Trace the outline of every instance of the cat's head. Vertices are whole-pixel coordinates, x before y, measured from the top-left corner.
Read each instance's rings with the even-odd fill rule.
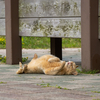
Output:
[[[67,61],[65,65],[66,69],[66,73],[68,74],[77,75],[78,73],[76,70],[77,66],[78,67],[75,63],[76,62],[70,61],[68,63]]]

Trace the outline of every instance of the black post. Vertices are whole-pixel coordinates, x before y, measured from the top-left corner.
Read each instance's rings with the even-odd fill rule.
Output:
[[[62,38],[50,38],[51,40],[51,54],[52,54],[58,57],[62,60]]]

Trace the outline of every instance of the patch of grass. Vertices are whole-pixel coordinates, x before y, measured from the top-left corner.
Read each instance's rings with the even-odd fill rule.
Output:
[[[50,48],[50,38],[44,37],[22,37],[22,48],[35,49],[46,49]],[[77,39],[67,38],[62,38],[62,48],[80,48],[81,46],[81,39]]]
[[[46,49],[50,48],[50,38],[46,37],[22,37],[22,48],[29,49]],[[80,48],[81,46],[81,39],[77,39],[67,38],[62,38],[62,48]],[[0,36],[0,47],[1,49],[5,49],[6,47],[6,37],[2,36]]]
[[[44,81],[41,82],[44,83]]]
[[[45,84],[47,85],[48,88],[50,85],[50,83]]]
[[[51,83],[45,83],[47,84],[43,83],[45,84],[40,84],[40,86],[45,87],[51,87],[50,84]],[[38,85],[39,85],[39,84],[38,83]]]
[[[92,99],[95,100],[100,100],[100,99]]]
[[[62,38],[62,48],[81,48],[81,39],[68,38]]]
[[[50,38],[40,37],[22,37],[22,48],[31,49],[46,49],[50,48]]]
[[[0,49],[5,49],[6,47],[6,40],[5,36],[0,36]]]
[[[55,86],[51,86],[50,83],[44,83],[42,84],[37,84],[38,86],[47,87],[52,87],[60,89],[68,90],[70,90],[66,88],[62,88],[62,87],[57,85]]]
[[[56,86],[56,88],[62,89],[62,87],[60,86]]]
[[[56,88],[60,89],[69,90],[68,88],[62,88],[61,86],[57,86],[56,84]]]
[[[68,90],[70,89],[64,88],[62,89],[67,90]]]
[[[99,70],[87,70],[83,69],[82,72],[80,69],[76,69],[78,73],[89,74],[95,74],[99,72]]]
[[[28,57],[24,58],[22,58],[22,62],[26,62],[28,59]]]
[[[6,84],[8,82],[2,82],[1,80],[0,84]]]
[[[47,84],[45,84],[40,84],[40,86],[43,86]]]
[[[6,56],[4,56],[0,55],[0,62],[5,63],[6,63]],[[28,59],[28,57],[24,58],[22,58],[22,62],[26,62]]]
[[[0,60],[2,63],[6,63],[6,56],[4,56],[0,55]]]
[[[100,93],[100,91],[92,91],[90,92],[96,93]]]
[[[0,49],[6,49],[6,45],[4,45],[0,44]]]

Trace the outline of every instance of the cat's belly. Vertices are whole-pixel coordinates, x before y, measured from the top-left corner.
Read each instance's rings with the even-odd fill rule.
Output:
[[[28,70],[30,73],[39,74],[43,74],[44,72],[42,71],[44,70],[39,67],[31,66],[30,67],[29,65]]]

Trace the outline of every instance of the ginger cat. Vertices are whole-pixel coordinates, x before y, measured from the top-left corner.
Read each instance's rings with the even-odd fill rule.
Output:
[[[68,74],[77,75],[78,73],[76,70],[76,69],[78,66],[72,61],[67,62],[63,61],[62,61],[58,58],[52,55],[45,55],[39,58],[38,58],[37,54],[34,54],[34,58],[28,63],[28,65],[25,64],[23,68],[21,62],[19,62],[19,65],[20,67],[16,73],[19,74],[21,74],[26,73],[26,74],[30,73],[33,74],[31,73],[36,74],[41,74],[43,73],[49,75],[68,75],[66,74],[70,75]]]

